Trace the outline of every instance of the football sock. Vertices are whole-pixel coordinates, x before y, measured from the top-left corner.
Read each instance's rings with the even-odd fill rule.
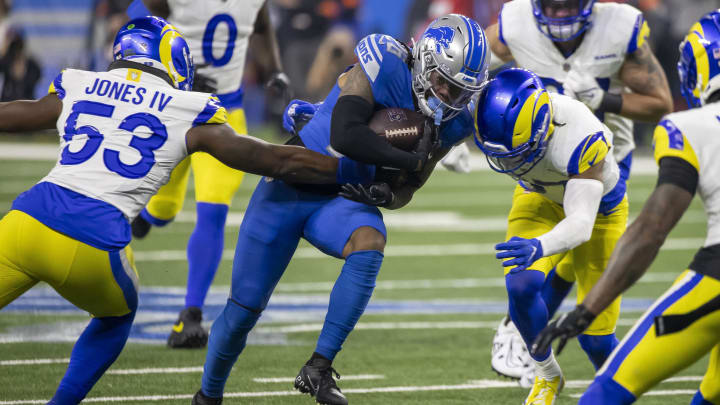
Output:
[[[100,377],[119,355],[127,340],[135,314],[134,310],[128,314],[120,317],[113,317],[93,318],[76,343],[72,352],[68,368],[55,394],[49,403],[53,405],[74,405],[80,403]]]
[[[541,295],[547,307],[548,313],[548,318],[552,319],[558,309],[573,287],[573,282],[564,280],[564,279],[557,275],[555,269],[552,269],[548,275],[542,287]]]
[[[155,217],[147,211],[147,208],[143,208],[139,215],[149,223],[155,226],[161,227],[166,225],[171,222],[174,219],[164,220]]]
[[[552,353],[551,353],[545,360],[541,361],[536,361],[536,365],[535,369],[536,371],[536,375],[546,379],[551,379],[563,374],[558,363]]]
[[[261,311],[255,311],[238,304],[233,299],[228,299],[226,306],[214,322],[211,329],[202,379],[202,392],[207,396],[214,398],[222,397],[225,383],[234,364],[245,346],[248,334],[254,326],[261,315]]]
[[[633,403],[636,399],[632,393],[622,386],[607,376],[601,375],[594,380],[579,400],[578,405],[605,405],[609,404],[618,405],[628,405]]]
[[[614,333],[606,335],[591,335],[581,334],[578,338],[581,347],[586,353],[596,370],[600,369],[606,360],[610,355],[619,342]]]
[[[188,263],[189,267],[185,303],[185,307],[195,307],[202,308],[208,291],[221,261],[224,247],[224,230],[228,209],[228,205],[197,202],[197,220],[194,230],[189,239],[187,250]]]
[[[329,306],[325,321],[317,343],[316,352],[326,358],[332,361],[344,342],[348,335],[353,329],[366,308],[374,289],[377,276],[383,260],[383,253],[373,250],[352,252],[347,258],[340,274],[331,292]]]
[[[527,347],[531,346],[533,341],[539,333],[548,323],[548,313],[546,305],[540,294],[545,277],[544,273],[536,270],[525,270],[514,273],[510,273],[506,275],[506,287],[508,292],[510,315],[512,320],[526,343]],[[547,352],[537,357],[533,356],[533,360],[540,361],[547,359],[550,354],[550,348]]]
[[[695,395],[694,395],[690,404],[691,405],[713,405],[712,403],[706,400],[705,399],[702,395],[700,390],[698,390]]]

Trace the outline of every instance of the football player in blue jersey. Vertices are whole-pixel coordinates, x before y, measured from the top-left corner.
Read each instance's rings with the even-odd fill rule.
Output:
[[[115,59],[106,73],[68,69],[59,74],[50,86],[49,94],[40,99],[0,103],[0,132],[19,132],[58,128],[61,150],[57,164],[44,179],[16,198],[9,212],[0,221],[0,310],[40,281],[48,283],[61,295],[93,317],[73,348],[67,371],[49,405],[72,405],[79,404],[125,346],[138,305],[138,279],[130,246],[130,222],[168,179],[172,170],[189,154],[199,151],[207,152],[231,168],[292,181],[331,183],[348,180],[336,177],[338,160],[300,147],[273,145],[245,136],[239,136],[227,123],[227,112],[215,95],[191,91],[195,69],[187,43],[173,26],[156,16],[130,20],[117,34],[113,47]],[[344,166],[350,159],[340,159]]]
[[[267,178],[260,181],[252,197],[240,228],[233,268],[231,295],[224,309],[212,326],[201,388],[192,400],[194,404],[221,404],[225,384],[233,365],[244,348],[248,333],[255,325],[302,237],[330,256],[344,259],[344,264],[330,295],[329,308],[314,353],[300,371],[294,384],[302,392],[312,394],[320,404],[342,405],[349,403],[337,386],[333,376],[332,361],[364,311],[373,291],[382,260],[386,239],[386,230],[378,206],[394,209],[404,206],[431,173],[436,163],[453,146],[473,132],[472,117],[467,107],[472,96],[480,91],[486,80],[489,53],[484,33],[476,22],[464,16],[451,14],[440,18],[430,24],[412,51],[392,37],[376,34],[362,38],[355,50],[359,61],[338,78],[337,83],[309,121],[290,142],[330,156],[344,156],[357,162],[356,171],[374,172],[376,166],[397,168],[410,173],[408,182],[393,189],[383,182],[366,187],[348,187],[343,192],[348,198],[337,196],[338,188],[324,190]],[[375,110],[397,107],[421,112],[439,123],[439,138],[430,157],[427,145],[430,131],[426,131],[415,154],[395,148],[368,128],[368,123]]]

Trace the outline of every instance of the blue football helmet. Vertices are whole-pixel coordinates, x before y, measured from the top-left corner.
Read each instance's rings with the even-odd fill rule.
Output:
[[[568,41],[577,37],[590,27],[592,23],[590,19],[595,1],[596,0],[532,0],[533,13],[535,18],[538,29],[551,40],[561,42]],[[569,15],[562,17],[551,17],[545,14],[548,9],[553,10],[559,10],[567,12]]]
[[[720,89],[720,10],[716,10],[707,14],[692,26],[685,38],[680,45],[680,58],[677,66],[679,75],[681,92],[690,107],[698,107],[704,105],[711,94]]]
[[[194,65],[188,45],[180,33],[170,24],[161,18],[153,16],[149,16],[134,19],[125,24],[118,32],[115,38],[113,49],[113,55],[115,60],[121,59],[141,63],[165,71],[169,76],[174,86],[179,89],[188,91],[192,89],[194,73]]]
[[[487,80],[490,57],[489,45],[483,30],[476,21],[459,14],[450,14],[438,18],[428,26],[413,47],[412,82],[412,89],[418,100],[418,104],[422,113],[429,117],[434,117],[442,111],[442,120],[448,120],[462,111],[467,105],[472,97],[480,91]],[[434,81],[449,86],[450,100],[442,100],[433,90]]]
[[[529,70],[513,68],[501,72],[487,84],[480,94],[476,107],[474,120],[476,125],[475,142],[485,155],[492,169],[498,172],[505,173],[517,178],[528,172],[544,157],[548,140],[554,129],[552,122],[552,107],[548,93],[537,76]]]

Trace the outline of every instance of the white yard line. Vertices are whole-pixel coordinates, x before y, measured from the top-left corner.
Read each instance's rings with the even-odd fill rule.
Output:
[[[464,384],[452,385],[408,386],[401,386],[366,388],[349,388],[343,389],[343,393],[354,394],[413,392],[444,391],[471,390],[478,390],[500,388],[520,388],[516,382],[497,380],[475,380]],[[94,397],[86,398],[82,403],[111,402],[122,402],[141,401],[150,402],[191,399],[193,394],[181,394],[177,395],[160,395],[113,397]],[[274,397],[301,395],[296,391],[285,390],[283,391],[245,392],[229,392],[224,394],[224,398]],[[648,392],[644,395],[655,396],[695,395],[696,390],[657,390]],[[48,400],[16,400],[12,401],[0,401],[0,405],[9,405],[44,404]],[[571,394],[570,397],[578,397],[582,394]],[[577,385],[575,381],[568,381],[569,384]]]
[[[4,360],[0,361],[0,366],[7,366],[30,365],[34,365],[57,364],[64,364],[69,363],[70,358],[59,358],[57,359],[37,359],[15,360]]]
[[[495,255],[494,243],[482,243],[480,244],[469,244],[395,245],[389,244],[385,251],[385,257],[425,257],[448,256]],[[146,251],[135,251],[134,257],[136,261],[187,261],[187,254],[185,250],[148,250]],[[667,239],[661,250],[667,251],[688,250],[695,250],[701,248],[704,242],[704,238],[672,238]],[[317,259],[330,257],[313,247],[300,247],[294,254],[293,259]],[[226,249],[223,253],[223,260],[233,260],[235,249]]]
[[[294,381],[296,377],[274,377],[272,378],[253,378],[252,380],[257,383],[289,383]],[[344,373],[341,377],[342,381],[359,380],[372,380],[385,379],[385,375],[344,375]]]
[[[194,373],[200,373],[204,370],[202,366],[198,366],[196,367],[165,368],[150,368],[132,369],[128,369],[108,370],[105,374],[122,375],[133,375],[156,374],[171,374]]]

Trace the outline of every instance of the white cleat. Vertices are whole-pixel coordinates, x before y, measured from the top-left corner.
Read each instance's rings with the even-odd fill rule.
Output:
[[[535,366],[523,340],[513,323],[508,318],[503,318],[493,339],[493,345],[491,359],[491,366],[494,371],[500,375],[513,379],[520,380],[520,384],[524,387],[528,388],[533,384],[535,373]]]

